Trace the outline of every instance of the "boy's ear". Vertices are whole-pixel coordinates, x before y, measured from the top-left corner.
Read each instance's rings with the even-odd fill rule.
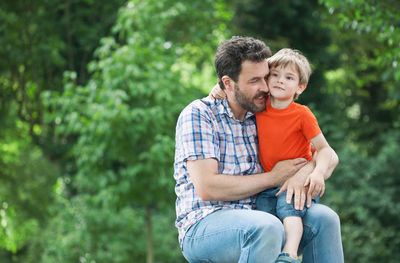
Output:
[[[305,83],[299,85],[297,90],[296,93],[298,95],[302,94],[306,88],[307,84]]]
[[[231,91],[232,89],[233,91],[234,84],[233,80],[227,75],[224,75],[221,79],[226,89]]]

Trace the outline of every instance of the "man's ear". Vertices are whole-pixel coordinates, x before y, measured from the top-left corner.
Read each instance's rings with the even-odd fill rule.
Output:
[[[298,95],[302,94],[306,88],[307,84],[305,83],[299,85],[297,90],[296,93]]]
[[[234,82],[228,75],[224,75],[221,79],[227,91],[232,91],[234,87]]]

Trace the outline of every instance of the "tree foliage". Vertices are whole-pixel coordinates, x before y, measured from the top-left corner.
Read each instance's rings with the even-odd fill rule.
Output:
[[[330,203],[339,209],[342,215],[344,244],[346,259],[351,262],[379,262],[383,260],[390,262],[399,262],[400,255],[396,247],[400,246],[398,233],[400,213],[397,208],[399,179],[394,158],[399,152],[399,75],[397,63],[400,49],[399,26],[400,18],[396,11],[400,6],[398,1],[325,1],[319,1],[327,7],[326,21],[332,25],[335,41],[332,48],[338,51],[340,68],[325,73],[330,83],[329,90],[338,97],[338,107],[342,113],[340,119],[342,123],[341,128],[345,133],[340,149],[342,164],[337,170],[335,178],[331,181],[335,194]]]
[[[394,0],[372,1],[333,1],[329,0],[289,1],[248,0],[244,1],[207,0],[181,1],[164,0],[160,1],[117,0],[107,1],[80,0],[54,1],[39,0],[35,1],[0,1],[0,8],[0,161],[0,262],[152,262],[185,262],[178,246],[175,226],[173,180],[174,131],[177,115],[188,102],[205,94],[216,81],[212,63],[218,42],[233,35],[250,35],[264,39],[274,52],[284,47],[300,49],[314,65],[311,80],[300,101],[313,109],[329,142],[338,152],[341,162],[327,185],[327,193],[321,201],[334,208],[341,216],[345,262],[398,262],[400,240],[399,183],[396,157],[400,154],[399,79],[399,2]]]
[[[181,80],[183,67],[187,58],[185,52],[191,52],[194,44],[171,32],[179,26],[183,32],[188,32],[190,39],[197,45],[208,40],[219,31],[210,30],[213,21],[208,21],[194,33],[193,24],[183,25],[179,22],[195,9],[199,9],[197,18],[204,22],[209,14],[215,12],[217,2],[192,2],[190,7],[186,4],[163,1],[154,2],[130,1],[119,12],[117,21],[112,30],[113,35],[102,39],[100,47],[95,51],[95,59],[88,66],[91,77],[86,85],[77,84],[75,72],[66,72],[64,90],[61,94],[55,92],[46,94],[43,100],[51,102],[48,106],[51,110],[50,121],[57,123],[56,132],[58,136],[66,136],[66,143],[75,142],[70,154],[77,169],[71,183],[76,192],[71,199],[66,201],[67,208],[59,212],[58,217],[68,216],[73,221],[79,221],[82,227],[74,229],[67,227],[72,238],[70,243],[59,246],[45,254],[49,261],[66,258],[67,262],[77,260],[87,253],[86,260],[121,262],[142,261],[145,254],[150,255],[146,261],[152,262],[153,231],[152,214],[158,215],[171,209],[175,199],[173,177],[174,132],[177,116],[185,104],[181,103],[200,95],[200,91],[192,90],[196,85],[184,86]],[[210,51],[206,49],[198,53],[203,60],[210,57]],[[76,206],[82,208],[75,212],[64,215],[66,211],[73,210]],[[169,247],[178,252],[178,243],[174,242]],[[164,256],[163,261],[177,261]],[[171,232],[169,236],[176,239],[176,233]],[[215,15],[215,22],[224,20]],[[159,18],[155,20],[151,14],[158,14]],[[144,244],[143,240],[147,240],[147,253]],[[127,240],[126,245],[121,246],[122,240]],[[115,239],[115,232],[119,233],[120,237]],[[139,238],[140,242],[135,242],[132,238]],[[55,232],[66,231],[63,227]],[[138,244],[137,250],[131,244]],[[202,59],[197,59],[197,63],[202,63]],[[67,238],[63,235],[60,242]],[[173,220],[166,220],[171,225]],[[76,249],[78,241],[81,245]]]

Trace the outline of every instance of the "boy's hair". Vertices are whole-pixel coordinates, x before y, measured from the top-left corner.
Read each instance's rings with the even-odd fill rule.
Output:
[[[265,45],[263,41],[249,37],[245,37],[233,36],[231,39],[223,41],[219,46],[217,50],[214,63],[215,67],[218,77],[218,83],[221,89],[226,89],[222,81],[222,77],[226,75],[233,79],[236,83],[238,81],[238,77],[240,73],[242,68],[241,66],[244,61],[248,60],[254,62],[260,62],[265,59],[271,56],[271,52],[269,47]]]
[[[310,64],[307,59],[300,51],[288,48],[285,48],[280,50],[275,54],[271,57],[267,59],[270,68],[273,67],[278,67],[282,66],[285,67],[289,65],[294,65],[299,74],[299,84],[307,84],[309,80],[310,76],[312,72]]]

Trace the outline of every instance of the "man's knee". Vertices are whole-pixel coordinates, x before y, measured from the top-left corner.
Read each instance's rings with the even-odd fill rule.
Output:
[[[255,211],[254,216],[256,217],[252,217],[251,223],[249,225],[248,234],[243,245],[242,250],[241,258],[244,257],[243,262],[272,262],[279,254],[281,250],[283,244],[284,238],[284,229],[282,224],[280,220],[276,217],[270,214],[260,211]]]
[[[319,204],[315,204],[309,209],[308,209],[305,220],[306,223],[309,223],[315,226],[319,226],[325,228],[335,228],[340,227],[340,219],[338,215],[335,211],[328,207],[324,205]]]
[[[284,237],[284,229],[282,224],[280,220],[276,217],[270,214],[260,211],[254,211],[257,212],[257,216],[252,219],[252,223],[249,226],[249,232],[251,232],[252,237],[250,238],[264,240],[269,240],[269,242],[276,242],[280,244]]]

